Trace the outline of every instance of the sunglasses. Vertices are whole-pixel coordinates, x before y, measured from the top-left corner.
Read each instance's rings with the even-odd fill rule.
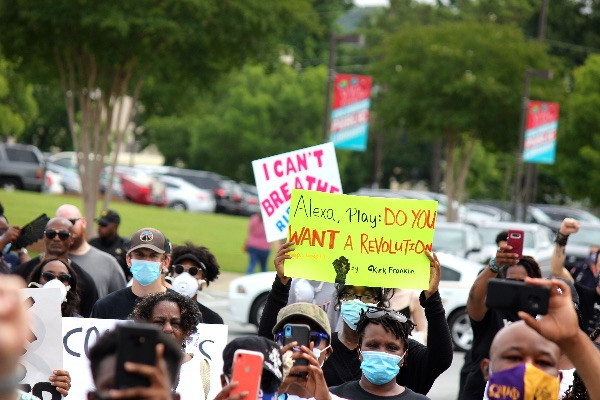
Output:
[[[309,339],[310,337],[310,342],[313,342],[315,346],[318,346],[321,342],[323,340],[329,341],[329,337],[330,336],[325,333],[319,332],[315,332],[311,331],[310,334]],[[283,332],[278,332],[275,336],[276,341],[280,344],[283,345]]]
[[[186,271],[184,266],[180,264],[174,264],[173,267],[174,272],[178,274],[182,274],[184,272],[188,272],[191,276],[195,276],[200,270],[204,271],[204,268],[200,268],[195,266],[189,267],[190,268]]]
[[[402,323],[406,323],[408,319],[405,315],[399,312],[387,310],[377,309],[370,309],[365,312],[365,316],[370,319],[374,319],[382,317],[386,315]]]
[[[50,281],[56,279],[65,284],[69,283],[72,277],[70,274],[66,273],[62,273],[58,275],[58,276],[53,273],[49,271],[44,271],[46,272],[42,272],[41,276],[47,281]]]
[[[357,295],[353,293],[344,293],[339,297],[343,301],[351,301],[357,299],[365,303],[378,303],[380,299],[379,298],[379,297],[373,294],[369,293],[367,293],[363,295]]]
[[[67,219],[74,225],[82,218],[74,218],[72,219]]]
[[[71,233],[67,231],[50,230],[46,230],[44,233],[46,238],[51,240],[55,238],[58,234],[59,239],[64,241],[71,237]]]

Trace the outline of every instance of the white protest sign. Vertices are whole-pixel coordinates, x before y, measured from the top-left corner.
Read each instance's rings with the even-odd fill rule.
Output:
[[[252,163],[261,209],[261,213],[268,242],[286,238],[289,219],[289,208],[292,188],[334,193],[342,193],[341,183],[335,151],[333,143],[326,143],[253,161]]]
[[[64,368],[70,372],[72,381],[72,386],[69,392],[69,398],[78,399],[85,399],[87,391],[94,390],[94,386],[87,355],[98,337],[107,331],[113,329],[117,324],[128,323],[128,321],[85,318],[63,318],[63,334]],[[214,398],[221,388],[220,377],[222,370],[222,352],[227,342],[228,327],[224,325],[198,324],[198,333],[192,336],[190,342],[186,344],[186,353],[192,353],[196,357],[202,357],[209,360],[211,389],[209,399]],[[182,398],[194,398],[193,394],[182,393]],[[197,385],[202,385],[200,371],[198,371]]]
[[[49,379],[55,369],[63,369],[63,360],[61,348],[61,294],[58,288],[39,289],[21,289],[22,298],[30,312],[31,328],[32,334],[26,347],[26,353],[22,356],[20,363],[24,367],[25,377],[20,383],[25,391],[30,392],[40,398],[56,400],[61,398],[60,393],[50,384]],[[48,393],[45,397],[42,393]]]

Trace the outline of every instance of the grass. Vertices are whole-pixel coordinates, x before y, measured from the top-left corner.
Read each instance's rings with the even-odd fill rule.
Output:
[[[181,244],[186,241],[209,248],[216,257],[223,271],[240,272],[245,272],[248,260],[247,254],[243,252],[243,247],[247,234],[248,217],[214,214],[177,212],[170,209],[147,206],[126,202],[115,201],[109,206],[120,214],[121,220],[119,231],[120,236],[128,237],[137,230],[144,227],[152,227],[160,230],[171,240],[174,245]],[[82,202],[78,196],[56,195],[22,191],[6,191],[0,190],[0,199],[10,223],[21,226],[29,222],[42,213],[46,213],[49,217],[53,216],[59,205],[67,203],[77,205],[82,211]],[[273,265],[270,259],[269,266]]]

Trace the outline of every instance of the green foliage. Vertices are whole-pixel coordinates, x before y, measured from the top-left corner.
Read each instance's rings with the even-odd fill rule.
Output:
[[[17,73],[17,65],[8,61],[0,55],[0,136],[11,136],[18,137],[24,130],[27,124],[31,122],[37,115],[38,111],[37,105],[33,95],[33,86],[25,81],[21,75]]]

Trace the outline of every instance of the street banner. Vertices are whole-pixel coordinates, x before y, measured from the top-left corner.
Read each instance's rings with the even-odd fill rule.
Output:
[[[84,318],[62,318],[62,346],[58,346],[64,351],[64,369],[68,370],[71,376],[71,387],[68,398],[79,399],[87,399],[86,393],[95,389],[90,369],[88,353],[99,336],[112,329],[118,324],[127,323],[132,323],[131,321]],[[214,398],[221,389],[220,376],[223,367],[222,352],[227,342],[228,329],[227,325],[207,324],[199,324],[197,333],[191,337],[185,348],[185,353],[192,353],[196,357],[206,358],[210,366],[210,390],[208,398]],[[200,372],[198,370],[198,385],[202,384]],[[188,398],[194,398],[193,393],[183,397]]]
[[[285,263],[285,276],[353,285],[394,288],[428,289],[430,270],[425,250],[431,251],[438,205],[436,201],[366,197],[293,190],[290,208],[290,222],[288,239],[296,244],[295,251],[289,254],[293,257]]]
[[[523,160],[530,163],[551,164],[555,163],[556,142],[559,113],[559,104],[549,102],[529,101],[525,135]]]
[[[20,358],[21,369],[25,374],[24,378],[20,383],[22,391],[30,392],[41,399],[61,400],[61,395],[50,383],[49,379],[55,369],[63,369],[63,354],[61,350],[61,294],[58,288],[31,288],[20,290],[22,298],[29,310],[31,323],[31,332],[25,354]]]
[[[368,76],[340,74],[336,74],[335,81],[333,99],[333,106],[331,116],[330,141],[333,142],[336,148],[360,151],[365,151],[367,146],[367,139],[372,78]]]
[[[253,161],[252,165],[261,208],[261,214],[268,242],[286,238],[289,219],[289,207],[292,189],[301,189],[332,193],[341,193],[342,189],[335,150],[332,142],[289,152]]]

